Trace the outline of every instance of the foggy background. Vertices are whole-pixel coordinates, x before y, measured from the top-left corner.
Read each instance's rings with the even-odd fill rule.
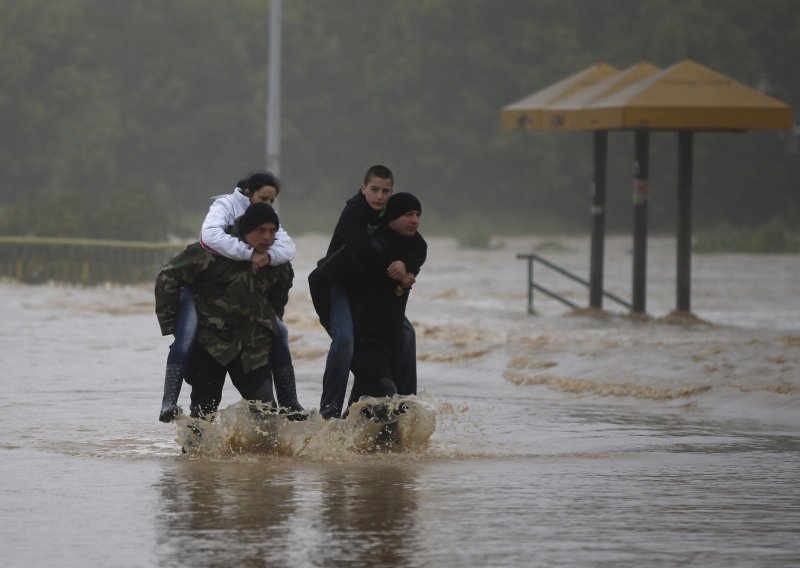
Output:
[[[331,232],[345,200],[354,194],[367,167],[380,162],[394,170],[396,190],[413,192],[423,200],[423,234],[586,233],[590,223],[591,134],[501,130],[500,108],[602,60],[622,69],[644,59],[664,69],[687,57],[795,107],[800,103],[800,5],[794,0],[605,0],[284,0],[282,33],[281,220],[290,233]],[[213,195],[230,192],[239,178],[264,167],[270,0],[0,0],[0,233],[11,235],[71,236],[142,240],[195,237]],[[744,227],[775,221],[794,228],[800,219],[798,134],[768,131],[696,135],[694,159],[694,228],[725,222]],[[664,132],[651,137],[650,227],[654,232],[675,233],[676,134]],[[633,165],[633,133],[610,133],[606,228],[612,232],[630,232]]]

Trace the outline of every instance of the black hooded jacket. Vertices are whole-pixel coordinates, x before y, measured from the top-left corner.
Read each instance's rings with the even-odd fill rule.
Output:
[[[400,332],[404,318],[410,290],[388,276],[382,264],[372,264],[364,262],[359,257],[354,255],[349,260],[349,266],[340,277],[348,293],[352,312],[355,336],[366,335],[388,337]],[[387,225],[381,225],[369,238],[370,247],[381,256],[396,259],[415,258],[419,267],[425,260],[427,253],[427,244],[421,234],[417,233],[410,237],[401,235],[393,230]]]
[[[384,226],[381,219],[382,212],[374,211],[361,191],[347,201],[338,221],[331,239],[326,257],[319,261],[316,269],[309,274],[308,281],[313,304],[323,326],[327,329],[329,324],[330,302],[330,289],[336,281],[346,286],[367,267],[383,274],[393,261],[400,260],[404,262],[407,271],[417,275],[426,259],[427,245],[419,234],[416,246],[388,246],[393,240],[383,238],[384,244],[372,236],[378,231],[379,238]]]
[[[354,380],[349,401],[350,405],[363,395],[380,397],[395,394],[413,394],[404,388],[403,377],[400,373],[403,348],[403,330],[406,308],[411,289],[390,278],[384,270],[359,263],[357,259],[352,259],[353,265],[344,277],[352,313],[354,328],[354,351],[352,365]],[[374,248],[392,257],[416,256],[424,261],[428,246],[419,232],[410,237],[401,235],[386,225],[382,225],[371,235],[371,242]]]

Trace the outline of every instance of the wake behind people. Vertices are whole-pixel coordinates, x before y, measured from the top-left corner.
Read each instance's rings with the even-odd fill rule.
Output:
[[[202,431],[218,418],[224,382],[229,375],[255,423],[308,423],[305,432],[349,425],[360,428],[369,423],[372,440],[380,444],[396,443],[410,410],[416,408],[417,383],[415,330],[405,314],[410,294],[427,256],[427,243],[419,232],[422,205],[414,194],[393,192],[394,176],[385,165],[369,167],[356,193],[347,200],[338,219],[327,250],[308,277],[313,306],[331,341],[321,378],[319,411],[298,401],[287,327],[283,321],[294,276],[292,265],[297,246],[282,226],[272,205],[281,188],[275,175],[262,171],[238,181],[232,193],[215,197],[202,226],[199,239],[165,265],[155,281],[156,313],[163,335],[175,335],[167,357],[160,421],[181,423],[202,439]],[[184,382],[191,387],[188,418],[177,403]],[[350,374],[354,377],[348,398],[347,387]]]

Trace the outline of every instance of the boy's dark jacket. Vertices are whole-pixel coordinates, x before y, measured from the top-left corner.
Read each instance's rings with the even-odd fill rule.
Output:
[[[362,192],[358,191],[356,195],[347,200],[346,204],[342,211],[332,236],[326,256],[326,259],[332,255],[346,244],[350,253],[364,263],[378,266],[385,270],[393,260],[401,260],[406,264],[406,270],[417,275],[426,257],[411,254],[407,257],[391,257],[383,250],[374,246],[369,237],[382,222],[383,211],[376,211],[371,208]]]
[[[336,281],[344,286],[349,295],[356,332],[380,333],[384,330],[401,325],[410,289],[404,287],[386,274],[387,267],[393,260],[403,260],[408,270],[417,275],[427,256],[427,244],[421,234],[417,233],[411,237],[400,235],[383,223],[368,236],[362,224],[363,240],[369,250],[366,254],[360,244],[352,246],[350,242],[342,242],[324,259],[319,262],[317,267],[309,276],[309,286],[313,304],[323,326],[327,329],[329,325],[330,307],[330,289]]]

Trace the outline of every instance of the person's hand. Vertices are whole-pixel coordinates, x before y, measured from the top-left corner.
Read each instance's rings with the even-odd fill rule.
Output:
[[[407,288],[411,288],[416,281],[416,278],[414,274],[410,272],[406,272],[404,276],[400,280],[402,285]]]
[[[253,272],[257,272],[261,268],[269,264],[269,257],[268,253],[253,252],[251,257],[251,261]]]
[[[393,279],[398,281],[402,281],[402,279],[407,273],[405,264],[402,261],[398,260],[394,261],[388,266],[387,271],[388,276]]]

